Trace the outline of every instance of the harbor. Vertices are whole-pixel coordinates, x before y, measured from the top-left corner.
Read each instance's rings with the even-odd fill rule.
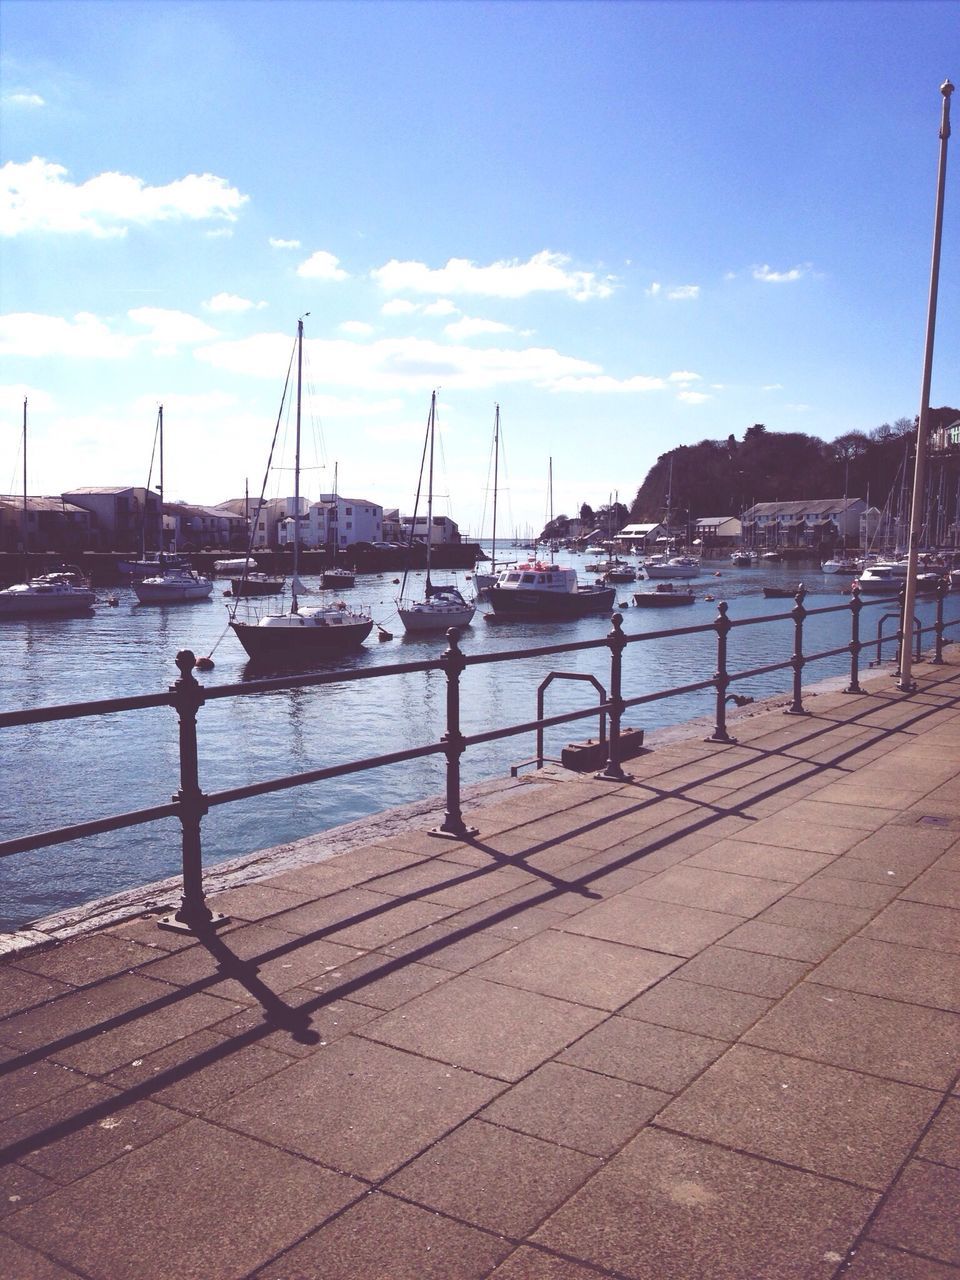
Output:
[[[177,903],[172,884],[153,908],[57,945],[25,936],[3,961],[5,1215],[0,1229],[6,1266],[17,1277],[82,1275],[91,1280],[298,1280],[565,1279],[947,1278],[960,1263],[957,1229],[958,894],[960,817],[960,666],[950,645],[943,663],[917,663],[915,691],[898,691],[887,670],[864,676],[860,693],[807,689],[802,716],[775,705],[746,707],[730,722],[730,742],[706,742],[702,726],[657,736],[618,783],[545,766],[498,793],[464,797],[470,835],[448,841],[429,835],[443,808],[384,821],[342,854],[320,834],[254,871],[249,880],[208,900],[228,921],[200,938],[158,929],[157,916]]]
[[[225,579],[218,579],[217,595],[185,606],[140,606],[129,588],[120,589],[117,607],[97,606],[90,618],[7,620],[0,629],[0,649],[6,674],[1,712],[158,692],[178,678],[173,658],[182,648],[213,657],[215,668],[200,678],[208,685],[246,684],[260,675],[229,631]],[[207,790],[246,785],[274,765],[306,770],[439,739],[443,731],[443,691],[435,678],[403,673],[390,681],[363,682],[213,702],[202,710],[201,783]],[[0,840],[97,817],[112,810],[118,795],[131,807],[163,802],[176,784],[176,721],[171,714],[141,712],[87,723],[43,724],[3,729],[8,795],[19,797],[0,819]],[[209,815],[204,826],[205,862],[210,866],[435,795],[444,787],[441,763],[428,758],[240,803]],[[179,858],[177,823],[144,826],[133,841],[122,832],[103,833],[48,851],[29,852],[0,862],[3,927],[7,929],[175,874]],[[731,660],[746,668],[788,658],[793,642],[790,600],[766,600],[761,593],[772,582],[797,587],[796,566],[740,569],[724,566],[695,579],[697,600],[683,611],[683,625],[710,624],[725,600],[733,618],[771,616],[786,620],[732,633]],[[559,667],[608,683],[609,656],[602,650],[471,669],[464,678],[461,715],[465,733],[479,733],[512,719],[534,719],[538,684]],[[710,632],[631,647],[624,660],[625,690],[634,696],[705,679],[716,670],[716,639]],[[610,631],[609,616],[597,615],[563,622],[497,621],[482,607],[459,641],[465,654],[482,656],[516,648],[600,639]],[[439,656],[447,644],[444,635],[407,636],[397,627],[388,641],[370,639],[355,655],[320,665],[319,670],[356,672]],[[463,758],[463,775],[467,784],[509,777],[510,767],[535,755],[534,733],[522,738],[478,744]],[[625,723],[649,730],[703,716],[712,708],[710,689],[631,710]],[[843,611],[808,620],[810,650],[841,649],[817,667],[817,679],[845,673],[850,620]],[[361,578],[343,596],[370,612],[381,628],[396,627],[395,581],[388,576]],[[631,607],[631,583],[617,594],[626,633],[646,634],[679,626],[676,612]],[[888,616],[879,656],[875,643],[879,617],[897,609],[874,606],[863,619],[864,661],[893,660],[896,619]],[[805,575],[809,608],[849,601],[849,585],[810,569]],[[589,707],[596,695],[562,680],[550,688],[548,714]],[[738,694],[760,700],[790,689],[791,673],[780,669],[740,683]],[[576,725],[546,730],[546,754],[558,759]],[[918,600],[917,615],[928,627],[936,609],[935,600]],[[957,618],[956,598],[948,593],[943,606],[948,621]],[[581,557],[566,557],[588,579]],[[583,726],[582,738],[596,732],[596,720]],[[308,577],[305,583],[321,596],[318,582]]]

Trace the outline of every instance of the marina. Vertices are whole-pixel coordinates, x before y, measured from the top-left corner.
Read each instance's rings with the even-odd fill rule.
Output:
[[[214,659],[214,669],[201,677],[206,684],[240,684],[277,671],[252,664],[228,628],[227,601],[220,595],[186,606],[139,606],[131,588],[120,588],[116,608],[97,607],[90,617],[9,619],[0,628],[0,652],[5,672],[2,711],[164,691],[177,678],[174,656],[183,648]],[[310,769],[439,739],[444,729],[445,691],[441,679],[402,673],[389,681],[345,683],[208,703],[202,710],[200,781],[205,790],[245,785],[258,776]],[[3,729],[7,799],[0,816],[0,839],[113,813],[121,794],[126,808],[163,803],[176,783],[177,732],[175,715],[154,710],[86,722]],[[430,757],[235,804],[209,814],[204,823],[204,859],[208,866],[443,792],[443,760]],[[100,834],[56,849],[18,855],[0,863],[4,929],[108,894],[176,874],[180,856],[179,823],[169,820],[127,833]],[[791,600],[764,600],[764,585],[796,586],[798,567],[737,569],[719,562],[695,584],[697,598],[683,613],[684,624],[711,623],[724,599],[732,619],[765,616],[778,620],[730,633],[731,666],[759,666],[788,657],[792,643]],[[461,721],[466,734],[535,716],[537,687],[555,669],[609,681],[609,655],[602,649],[469,669],[461,682]],[[363,577],[343,596],[351,609],[367,609],[379,629],[395,638],[368,642],[355,653],[319,664],[316,669],[356,671],[439,656],[446,644],[443,634],[404,634],[397,624],[392,577]],[[637,696],[710,678],[716,666],[716,638],[709,632],[635,646],[624,657],[624,695]],[[601,638],[611,630],[609,613],[565,621],[503,620],[482,606],[460,640],[464,654],[481,654]],[[480,744],[463,757],[464,783],[504,776],[535,753],[534,734],[528,737]],[[805,674],[811,681],[844,674],[847,666],[848,611],[807,620],[810,649],[838,648],[838,653]],[[711,711],[711,689],[629,711],[624,723],[649,729],[686,722]],[[808,608],[849,600],[849,586],[811,566],[804,576]],[[627,588],[613,606],[623,613],[625,634],[658,632],[674,625],[656,610],[634,608]],[[737,694],[758,700],[790,689],[790,672],[778,671],[737,684]],[[547,715],[589,706],[593,697],[570,681],[550,688]],[[887,613],[886,636],[896,630],[896,601],[887,609],[872,608],[863,617],[864,664],[873,659],[878,614]],[[546,754],[557,759],[568,740],[596,730],[585,720],[582,734],[564,725],[546,733]],[[919,599],[916,614],[928,627],[937,602]],[[947,594],[946,619],[960,615],[956,599]],[[318,578],[306,578],[305,589],[323,598]],[[471,575],[458,579],[469,595]],[[893,658],[893,644],[887,643],[882,657]],[[585,558],[563,556],[575,568]]]

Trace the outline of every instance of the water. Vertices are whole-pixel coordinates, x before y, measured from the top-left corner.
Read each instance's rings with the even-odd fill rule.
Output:
[[[245,654],[227,625],[223,578],[208,601],[179,606],[143,607],[122,587],[117,608],[99,605],[91,618],[7,621],[0,624],[1,710],[11,710],[163,691],[177,678],[174,657],[181,648],[215,656],[216,669],[199,677],[207,686],[236,684],[251,675]],[[445,678],[433,672],[208,702],[198,714],[201,787],[208,792],[436,741],[444,731]],[[178,785],[177,719],[172,709],[162,708],[1,731],[5,780],[0,798],[0,840],[168,802]],[[76,904],[177,874],[180,868],[180,823],[173,818],[0,861],[0,928],[7,930]],[[444,791],[443,759],[431,758],[214,808],[203,822],[204,861],[207,866]],[[710,622],[716,617],[716,600],[727,599],[731,618],[788,614],[792,601],[764,599],[761,586],[807,580],[809,608],[842,601],[849,582],[797,567],[736,569],[724,562],[691,583],[699,598],[692,607],[647,611],[632,607],[633,583],[618,587],[628,635]],[[462,731],[467,734],[536,718],[536,686],[554,669],[591,673],[609,687],[609,652],[601,650],[468,668],[461,680]],[[717,666],[713,633],[629,646],[624,655],[624,697],[708,678]],[[443,638],[405,638],[394,611],[395,578],[386,574],[361,578],[343,598],[370,606],[375,619],[394,634],[394,640],[378,644],[375,631],[363,650],[338,665],[358,669],[426,658],[443,652]],[[604,615],[564,624],[487,622],[480,612],[461,640],[465,653],[498,652],[605,636],[610,622]],[[729,640],[729,667],[755,667],[790,656],[793,628],[789,621],[732,630]],[[533,733],[471,748],[462,759],[463,783],[508,775],[510,765],[535,755]],[[714,699],[710,690],[633,709],[624,722],[650,729],[713,713]],[[849,639],[849,613],[845,611],[807,623],[804,648],[808,653],[845,644]],[[594,689],[580,682],[554,682],[546,694],[546,714],[589,706],[598,699]],[[548,732],[545,752],[557,758],[564,743],[596,736],[596,720],[585,720]],[[734,684],[735,691],[757,698],[790,690],[790,670]],[[850,658],[844,655],[806,668],[807,683],[847,672]],[[880,607],[862,614],[862,638],[874,639]],[[928,626],[935,606],[924,601],[917,611]],[[562,556],[590,580],[582,558]],[[948,596],[947,619],[960,615],[956,601]]]

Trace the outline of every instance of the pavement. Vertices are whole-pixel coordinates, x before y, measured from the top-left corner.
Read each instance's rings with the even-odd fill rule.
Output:
[[[733,721],[734,744],[705,743],[702,734],[664,741],[629,763],[630,780],[613,784],[549,767],[465,813],[480,833],[470,840],[437,840],[424,829],[395,830],[336,857],[266,875],[209,899],[232,923],[204,940],[165,932],[144,912],[61,943],[13,951],[0,962],[0,1271],[7,1280],[591,1280],[608,1276],[649,1280],[946,1280],[960,1273],[960,659],[949,648],[945,665],[916,666],[917,691],[903,695],[888,674],[872,676],[863,694],[824,691],[806,699],[807,715],[785,715],[786,700]]]

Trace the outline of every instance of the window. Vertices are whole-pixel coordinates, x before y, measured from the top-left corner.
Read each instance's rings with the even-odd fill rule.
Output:
[[[522,576],[522,582],[530,584],[536,584],[536,575],[532,573],[527,573]]]

